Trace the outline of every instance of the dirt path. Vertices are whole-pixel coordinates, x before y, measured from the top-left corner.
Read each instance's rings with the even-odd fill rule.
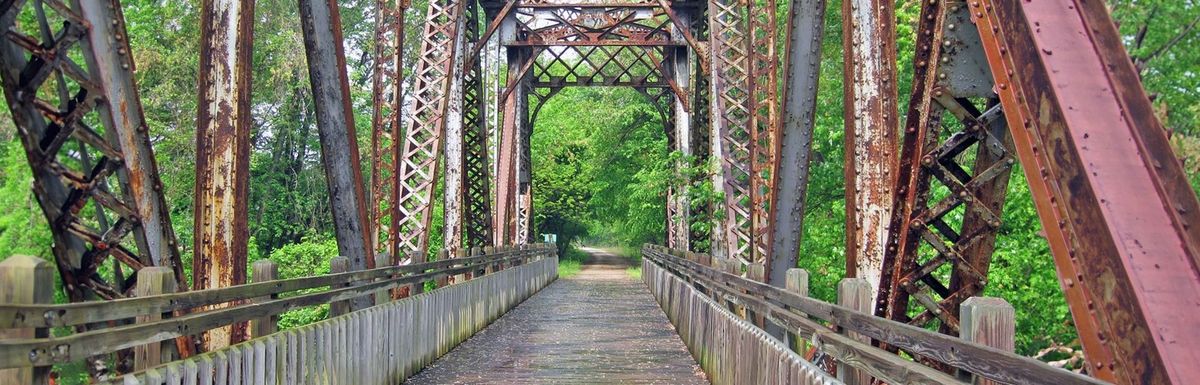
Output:
[[[632,264],[628,259],[598,249],[584,248],[591,256],[577,276],[556,281],[430,366],[409,380],[409,384],[597,384],[610,383],[633,384],[704,384],[709,383],[642,282],[632,279],[625,271]]]

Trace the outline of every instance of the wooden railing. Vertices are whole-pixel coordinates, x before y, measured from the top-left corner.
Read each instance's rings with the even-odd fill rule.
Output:
[[[870,315],[870,285],[860,279],[845,279],[839,287],[839,304],[835,305],[807,297],[807,273],[800,269],[790,269],[788,288],[778,288],[743,276],[742,265],[738,261],[647,245],[642,250],[645,263],[644,277],[659,269],[672,275],[702,295],[712,297],[711,302],[757,322],[761,326],[765,320],[788,329],[790,347],[798,352],[812,351],[836,360],[838,379],[853,384],[869,384],[872,377],[890,384],[956,384],[983,383],[1036,384],[1106,384],[1099,380],[1050,366],[1042,362],[991,346],[1007,344],[1011,350],[1011,330],[1007,334],[1008,341],[997,340],[995,330],[985,330],[990,327],[1011,328],[1011,306],[1006,317],[998,299],[975,298],[964,303],[964,339]],[[872,341],[906,352],[910,355],[957,369],[958,375],[952,375],[875,346]],[[753,278],[762,277],[762,265],[750,265],[745,274]],[[666,310],[679,298],[656,294]],[[716,381],[722,374],[708,373]],[[740,383],[735,380],[716,383]]]
[[[449,314],[451,318],[408,319],[411,323],[442,334],[432,334],[434,353],[441,353],[471,334],[555,278],[557,259],[553,245],[536,244],[498,249],[468,257],[350,272],[337,272],[338,257],[332,263],[335,273],[320,276],[265,281],[225,288],[175,293],[156,276],[156,267],[139,271],[137,292],[146,293],[161,289],[168,292],[118,300],[48,305],[53,288],[52,270],[44,260],[16,255],[0,263],[0,383],[46,383],[50,365],[133,348],[135,370],[147,369],[171,360],[177,346],[187,349],[188,343],[176,344],[175,339],[185,339],[211,329],[252,320],[255,340],[237,346],[218,357],[212,352],[185,360],[176,366],[183,371],[187,361],[205,368],[204,360],[227,360],[235,354],[255,354],[271,335],[277,343],[291,337],[275,332],[273,316],[288,310],[331,303],[331,319],[297,329],[319,334],[301,334],[301,343],[313,349],[334,349],[335,340],[322,339],[321,332],[356,333],[365,340],[399,333],[401,325],[367,322],[360,314],[389,312],[398,318],[418,307],[430,314]],[[390,291],[406,288],[414,294],[431,281],[440,289],[394,302]],[[87,331],[49,338],[48,328],[87,325]],[[376,306],[351,312],[351,300],[373,295]],[[266,365],[244,364],[254,358],[244,357],[238,361],[252,371],[264,371]],[[257,262],[254,269],[274,270],[273,264]],[[288,363],[304,371],[305,360]],[[414,363],[427,364],[434,355],[427,355]],[[138,383],[158,383],[142,374]],[[293,344],[283,352],[291,355],[298,345]],[[209,365],[212,376],[219,376],[221,372]],[[452,336],[439,330],[444,327],[455,331]],[[424,334],[412,334],[418,340],[426,339]],[[438,324],[452,319],[454,323],[443,326]],[[212,305],[230,304],[213,310]],[[224,370],[231,373],[237,369],[231,366]],[[359,374],[343,371],[339,375]],[[320,372],[327,377],[333,372]]]

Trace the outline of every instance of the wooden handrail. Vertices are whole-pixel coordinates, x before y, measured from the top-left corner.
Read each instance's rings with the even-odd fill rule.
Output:
[[[791,326],[796,326],[803,333],[816,322],[802,320],[810,316],[920,355],[990,379],[1012,384],[1108,384],[1103,381],[1047,365],[1041,361],[970,342],[951,336],[863,313],[840,306],[801,296],[767,284],[746,279],[740,276],[719,271],[687,259],[675,256],[657,246],[643,248],[643,256],[681,277],[738,300],[748,307],[761,306],[757,310]],[[889,353],[881,349],[846,343],[841,346],[854,350],[857,357],[877,356],[876,352]],[[832,337],[823,341],[836,342]]]
[[[476,257],[448,259],[409,265],[384,267],[374,269],[246,284],[228,287],[104,301],[93,301],[63,304],[0,304],[0,318],[6,327],[55,327],[79,325],[131,318],[142,315],[159,314],[296,291],[345,284],[445,268],[456,265],[492,263],[494,259],[504,258],[522,253],[545,251],[539,247],[534,249],[505,251]]]
[[[92,307],[78,307],[71,310],[87,309],[91,313],[81,312],[75,319],[89,315],[119,319],[247,298],[317,287],[334,287],[328,290],[253,303],[248,303],[151,322],[93,330],[62,337],[0,340],[0,369],[33,365],[42,366],[77,360],[89,356],[199,333],[218,327],[284,312],[291,309],[347,300],[389,289],[411,284],[417,284],[478,270],[485,265],[495,263],[521,262],[551,255],[553,250],[539,246],[527,249],[502,252],[476,257],[445,260],[419,264],[307,278],[266,282],[236,287],[122,300],[122,309],[128,309],[126,313],[98,310]],[[151,309],[129,309],[130,302],[141,299]],[[361,281],[357,286],[341,287],[337,286]],[[45,308],[55,309],[71,305],[52,305]],[[412,275],[395,276],[406,272],[420,272]],[[111,305],[115,300],[95,304]],[[6,304],[5,308],[24,308]],[[187,294],[203,294],[198,297]],[[210,302],[215,298],[222,301]]]

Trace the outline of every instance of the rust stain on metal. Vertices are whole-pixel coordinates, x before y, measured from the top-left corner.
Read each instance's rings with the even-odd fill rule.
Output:
[[[399,210],[398,241],[400,249],[413,251],[423,255],[428,245],[434,196],[434,190],[438,177],[438,162],[442,154],[451,80],[455,66],[461,66],[461,18],[465,5],[463,1],[453,0],[435,0],[428,3],[426,18],[421,35],[421,53],[416,64],[413,87],[415,97],[413,109],[406,127],[399,167],[399,198],[396,203]]]
[[[847,66],[844,83],[845,111],[845,136],[846,252],[847,276],[865,278],[875,286],[880,282],[893,200],[891,187],[894,180],[897,144],[896,131],[898,127],[896,89],[894,5],[891,1],[871,0],[848,0],[843,3],[843,25],[848,26],[849,33],[844,34],[844,53]]]
[[[404,35],[403,30],[407,5],[402,1],[375,0],[375,49],[373,53],[372,91],[371,164],[369,207],[370,227],[368,236],[373,253],[390,253],[392,264],[398,263],[398,251],[395,246],[397,228],[394,223],[398,218],[396,212],[396,193],[397,177],[395,169],[401,148],[397,143],[401,135],[401,86],[403,82],[403,55]]]
[[[247,224],[251,114],[250,109],[251,66],[253,37],[254,1],[206,0],[201,3],[201,43],[199,89],[200,101],[198,106],[196,179],[194,202],[194,231],[193,288],[197,290],[232,286],[246,283],[248,229]],[[243,341],[246,337],[246,323],[209,330],[204,336],[205,348],[210,351]],[[217,309],[231,305],[212,306]]]
[[[1194,316],[1200,312],[1200,270],[1197,266],[1198,230],[1194,225],[1200,208],[1154,114],[1103,3],[1060,1],[1003,3],[988,0],[972,3],[973,18],[978,23],[1000,95],[1052,252],[1093,376],[1118,383],[1200,383],[1200,354],[1193,348],[1200,343],[1200,334],[1195,333]]]

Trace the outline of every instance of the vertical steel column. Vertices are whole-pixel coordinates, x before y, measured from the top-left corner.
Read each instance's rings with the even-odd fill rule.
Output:
[[[894,177],[898,125],[896,100],[894,2],[883,0],[848,0],[843,3],[843,23],[848,32],[844,33],[845,77],[844,83],[845,115],[846,237],[846,260],[847,276],[867,279],[876,288],[880,281],[892,201],[891,183]]]
[[[244,284],[246,280],[248,230],[247,223],[251,118],[250,112],[254,7],[254,1],[206,0],[201,2],[201,40],[198,113],[196,140],[197,145],[194,206],[194,231],[193,288],[199,290]],[[239,323],[210,330],[204,334],[205,350],[211,351],[243,341],[246,336],[246,323]],[[228,307],[219,305],[212,308]]]
[[[533,128],[533,123],[530,117],[528,96],[530,92],[529,86],[522,83],[513,94],[517,94],[517,102],[513,111],[515,117],[517,140],[517,145],[515,170],[517,175],[516,212],[516,230],[514,243],[519,244],[532,243],[534,234],[533,219],[531,145],[531,139]],[[535,56],[529,60],[536,60]]]
[[[367,211],[364,205],[363,187],[358,147],[351,108],[339,12],[336,0],[299,0],[301,24],[315,105],[324,167],[331,204],[336,238],[340,255],[348,258],[351,270],[360,270],[374,267],[374,259],[368,252],[372,243],[368,240],[367,223]],[[364,297],[352,300],[355,309],[369,306],[368,298]]]
[[[464,30],[466,17],[459,17],[457,30],[460,31],[454,39],[455,58],[452,65],[446,113],[444,124],[445,155],[443,188],[444,218],[443,249],[448,250],[451,257],[455,256],[463,245],[464,235],[463,217],[464,213],[464,133],[464,69],[465,35]],[[472,0],[462,0],[467,3]]]
[[[771,174],[773,190],[769,207],[773,211],[770,237],[772,250],[768,281],[772,286],[785,287],[787,269],[795,267],[803,231],[804,206],[809,176],[810,153],[813,133],[823,37],[823,26],[826,4],[824,0],[793,0],[790,8],[784,62],[786,81],[784,85],[782,127],[779,138],[774,142],[776,155]]]
[[[750,181],[751,175],[751,137],[750,126],[753,122],[750,109],[750,67],[748,49],[750,40],[744,7],[740,1],[726,0],[709,0],[708,4],[712,79],[712,101],[711,106],[714,149],[712,157],[720,162],[719,176],[714,179],[714,185],[724,193],[724,217],[720,225],[724,246],[713,251],[749,264],[753,260]]]
[[[674,237],[667,242],[673,248],[690,250],[690,200],[689,189],[691,182],[686,174],[680,173],[689,167],[690,158],[695,155],[692,118],[686,101],[673,94],[669,93],[672,102],[674,139],[675,150],[680,152],[684,156],[675,166],[677,185],[672,186],[668,212],[674,215],[668,219],[669,233]],[[686,95],[693,89],[692,76],[693,71],[692,67],[693,57],[685,37],[686,31],[680,31],[678,25],[671,31],[671,39],[680,44],[667,57],[670,61],[662,66],[669,71],[665,76],[670,76]],[[675,10],[676,14],[682,26],[689,26],[694,16],[691,11]]]
[[[750,67],[749,97],[751,118],[749,143],[751,168],[750,180],[751,226],[751,241],[754,261],[762,263],[768,271],[771,267],[770,260],[771,211],[767,207],[774,191],[770,174],[776,161],[773,142],[778,141],[778,107],[777,103],[778,81],[777,77],[778,57],[776,50],[777,14],[776,0],[749,0],[746,5],[750,28],[748,52]]]
[[[413,88],[414,108],[407,125],[399,167],[400,195],[397,204],[399,212],[399,247],[406,252],[415,253],[411,256],[416,261],[424,260],[428,243],[438,165],[449,105],[451,88],[456,63],[461,62],[460,31],[464,2],[457,0],[434,0],[429,2],[421,40],[421,49],[416,68]]]
[[[396,224],[397,178],[396,170],[400,147],[397,143],[401,136],[401,116],[403,73],[404,24],[408,1],[375,0],[375,45],[373,55],[374,64],[372,79],[371,188],[369,202],[371,221],[370,237],[373,253],[389,253],[391,264],[399,263],[395,240],[397,228]]]
[[[1138,75],[1103,2],[1064,1],[1010,2],[985,0],[969,3],[971,17],[977,24],[1012,136],[1032,192],[1087,359],[1089,375],[1123,384],[1162,383],[1187,384],[1200,383],[1200,350],[1195,318],[1200,309],[1200,209],[1200,204],[1140,83]]]
[[[470,68],[466,68],[465,76],[463,116],[464,120],[463,183],[465,218],[464,227],[466,247],[482,247],[492,245],[492,223],[489,150],[489,106],[484,89],[485,80],[482,66],[495,63],[486,59],[490,53],[486,51],[470,61]],[[477,44],[480,38],[478,17],[481,11],[475,2],[469,2],[467,6],[466,39],[468,47]]]
[[[693,65],[691,107],[691,125],[695,160],[691,166],[708,165],[713,144],[710,123],[712,116],[710,110],[710,96],[711,88],[709,80],[711,73],[702,64],[709,53],[705,51],[693,50]],[[713,211],[711,205],[689,206],[690,251],[712,253],[713,247],[720,243],[719,232],[712,215]],[[688,25],[695,39],[707,41],[707,21],[702,7],[689,17],[690,21]],[[699,178],[708,178],[707,172],[693,176],[692,184],[703,182]],[[693,226],[702,221],[708,222],[708,231],[702,226]]]
[[[494,229],[497,245],[511,245],[516,243],[517,235],[518,184],[517,161],[521,127],[527,119],[528,97],[527,81],[522,72],[528,69],[534,59],[530,48],[506,47],[507,73],[506,89],[500,93],[503,113],[502,125],[498,136],[496,190],[496,213]],[[501,44],[516,39],[516,25],[514,16],[510,15],[502,21],[498,38]]]

